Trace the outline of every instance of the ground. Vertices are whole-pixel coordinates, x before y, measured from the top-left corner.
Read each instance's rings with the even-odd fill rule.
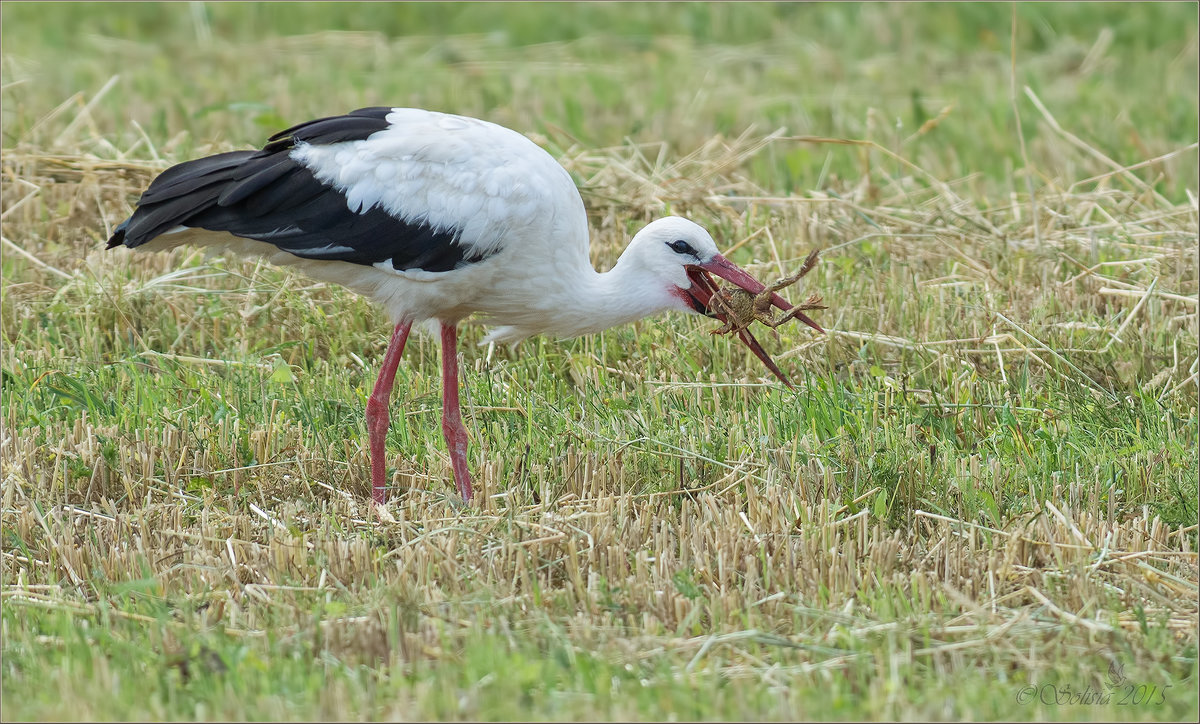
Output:
[[[2,687],[4,719],[1196,719],[1197,715],[1197,25],[1195,4],[638,4],[3,4],[2,418]],[[824,335],[796,323],[758,336],[798,389],[789,391],[734,339],[708,335],[716,320],[675,314],[569,342],[533,338],[514,348],[478,348],[479,325],[464,329],[464,401],[480,504],[457,506],[440,432],[437,344],[415,336],[400,368],[388,447],[394,494],[382,520],[370,509],[364,407],[391,328],[379,310],[349,292],[267,266],[185,250],[146,256],[102,247],[150,179],[172,162],[255,144],[296,121],[376,104],[413,105],[484,117],[528,133],[574,174],[591,215],[594,262],[608,267],[641,223],[672,212],[705,224],[731,259],[769,283],[820,248],[821,264],[785,295],[822,294]]]

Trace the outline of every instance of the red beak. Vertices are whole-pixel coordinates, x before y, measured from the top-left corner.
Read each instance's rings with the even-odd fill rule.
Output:
[[[717,285],[708,272],[727,280],[754,295],[766,288],[746,272],[717,253],[709,262],[687,268],[687,274],[692,283],[692,287],[686,291],[693,301],[693,307],[698,312],[726,321],[724,316],[710,307],[709,302],[717,292]],[[770,371],[788,387],[794,389],[791,383],[758,342],[746,328],[738,332],[739,337]],[[785,312],[791,310],[791,305],[778,294],[772,294],[772,304]],[[803,313],[797,313],[796,317],[818,331],[825,331]]]

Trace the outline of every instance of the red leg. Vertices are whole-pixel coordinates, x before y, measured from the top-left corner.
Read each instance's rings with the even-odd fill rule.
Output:
[[[456,325],[443,323],[441,327],[443,388],[443,416],[442,429],[451,459],[455,481],[459,491],[465,501],[469,502],[472,497],[472,483],[467,462],[467,452],[468,436],[462,421],[459,398],[459,390]]]
[[[366,407],[366,419],[368,430],[371,465],[372,493],[374,501],[381,506],[385,501],[385,449],[386,435],[390,422],[389,409],[390,397],[398,364],[402,354],[412,325],[411,321],[405,321],[396,325],[383,361],[381,369]]]

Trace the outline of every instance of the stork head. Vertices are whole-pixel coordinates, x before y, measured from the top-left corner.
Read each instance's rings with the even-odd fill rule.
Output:
[[[710,303],[718,287],[711,275],[716,275],[753,294],[760,294],[766,287],[720,254],[710,234],[702,227],[686,219],[678,217],[665,217],[648,224],[631,241],[628,251],[641,267],[672,284],[671,293],[680,302],[679,309],[724,319],[720,311],[712,308]],[[790,387],[790,383],[747,329],[738,332],[741,339],[778,378]],[[774,306],[786,312],[792,306],[779,295],[772,293],[771,301]],[[796,317],[818,331],[824,331],[804,314],[798,313]]]

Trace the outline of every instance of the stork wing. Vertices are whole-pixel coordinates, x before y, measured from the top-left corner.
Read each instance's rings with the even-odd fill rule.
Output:
[[[499,252],[505,232],[536,217],[547,193],[570,176],[547,154],[519,133],[480,121],[419,110],[376,107],[303,123],[272,136],[261,151],[235,151],[183,163],[164,171],[140,198],[134,214],[117,228],[108,245],[136,247],[181,227],[219,231],[271,244],[298,257],[389,267],[398,270],[448,271]]]

